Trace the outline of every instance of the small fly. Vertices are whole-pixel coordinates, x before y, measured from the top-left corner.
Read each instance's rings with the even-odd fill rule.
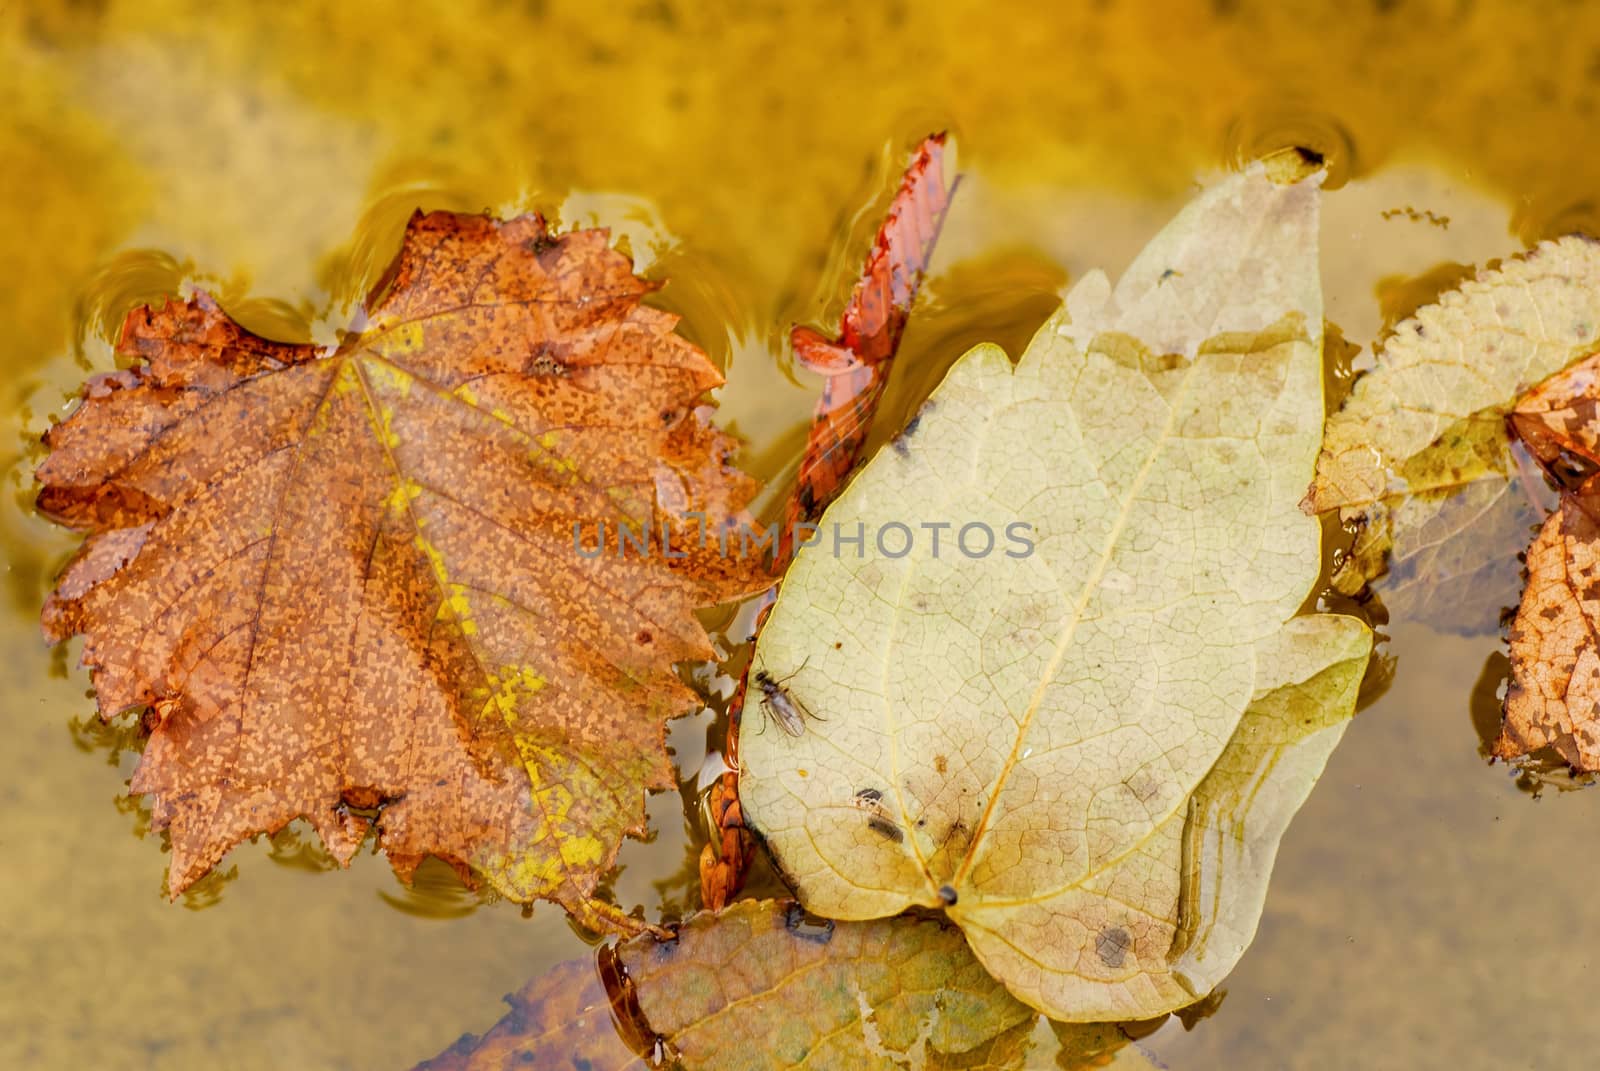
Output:
[[[783,679],[775,679],[765,670],[758,670],[754,675],[754,680],[761,693],[761,705],[768,718],[776,722],[787,735],[798,738],[804,734],[804,722],[807,717],[820,719],[790,693],[784,685],[806,666],[804,661],[801,666]]]

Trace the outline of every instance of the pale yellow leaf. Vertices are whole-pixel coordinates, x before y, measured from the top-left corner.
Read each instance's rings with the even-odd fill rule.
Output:
[[[1205,822],[1203,783],[1232,740],[1260,683],[1309,680],[1367,637],[1359,623],[1294,627],[1323,646],[1282,636],[1319,574],[1319,527],[1297,508],[1317,456],[1322,412],[1321,296],[1316,263],[1317,179],[1282,186],[1257,167],[1206,192],[1154,240],[1115,287],[1099,272],[1083,279],[1014,367],[999,348],[980,345],[958,361],[897,447],[873,459],[824,517],[822,539],[795,560],[755,659],[810,714],[802,734],[748,733],[741,744],[743,807],[810,910],[833,918],[872,919],[915,905],[947,908],[983,962],[1020,998],[1060,1020],[1154,1017],[1205,994],[1179,976],[1219,977],[1243,949],[1260,905],[1191,904],[1205,888],[1255,889],[1254,870],[1196,888],[1190,821]],[[963,524],[984,523],[999,534],[1016,521],[1031,525],[1032,554],[1002,539],[990,555],[967,556],[954,540]],[[1207,919],[1226,936],[1183,946],[1195,963],[1174,967],[1174,939]],[[874,535],[896,521],[919,535],[907,555]],[[1245,859],[1271,859],[1251,825]],[[937,553],[927,525],[951,524]]]
[[[1359,379],[1342,409],[1329,420],[1316,480],[1307,504],[1315,510],[1363,506],[1400,493],[1417,493],[1457,486],[1481,475],[1474,467],[1465,471],[1445,459],[1426,470],[1400,471],[1461,421],[1507,410],[1521,392],[1600,346],[1600,244],[1584,237],[1570,237],[1542,244],[1524,256],[1479,274],[1398,326],[1383,345],[1375,370]]]
[[[1488,580],[1480,613],[1455,617],[1460,591],[1407,590],[1406,578],[1392,586],[1402,600],[1395,608],[1457,632],[1491,629],[1515,577],[1499,566],[1524,538],[1534,507],[1506,483],[1515,472],[1503,419],[1517,397],[1537,382],[1600,348],[1600,243],[1576,236],[1543,243],[1523,256],[1477,274],[1397,326],[1381,347],[1374,370],[1359,379],[1342,408],[1329,420],[1315,480],[1304,502],[1309,512],[1339,509],[1341,519],[1363,525],[1356,554],[1338,583],[1346,591],[1382,574],[1391,545],[1396,566],[1409,564],[1449,579]],[[1449,504],[1461,492],[1469,501]]]

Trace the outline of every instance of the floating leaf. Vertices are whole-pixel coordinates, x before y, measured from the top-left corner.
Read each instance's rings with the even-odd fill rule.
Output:
[[[1552,746],[1575,770],[1588,773],[1600,771],[1600,614],[1600,479],[1592,474],[1600,463],[1600,359],[1597,355],[1551,377],[1518,402],[1511,417],[1511,426],[1545,467],[1560,476],[1570,465],[1585,482],[1562,495],[1560,507],[1545,523],[1526,554],[1527,584],[1510,632],[1512,679],[1506,695],[1504,724],[1492,752],[1502,759],[1516,758]]]
[[[1553,746],[1572,767],[1585,772],[1600,771],[1600,646],[1594,641],[1600,623],[1600,495],[1594,489],[1564,496],[1560,508],[1546,522],[1527,552],[1528,583],[1510,631],[1512,682],[1507,691],[1504,726],[1492,752],[1504,760]]]
[[[1282,763],[1294,784],[1232,800],[1239,774],[1225,750],[1253,747],[1282,687],[1313,724],[1347,717],[1370,641],[1359,622],[1320,619],[1287,627],[1319,575],[1319,527],[1296,506],[1314,468],[1322,413],[1321,298],[1316,269],[1317,179],[1281,185],[1257,167],[1200,197],[1142,253],[1115,289],[1097,272],[1082,280],[1014,367],[999,348],[981,345],[960,359],[894,448],[874,458],[824,516],[821,542],[799,554],[759,643],[755,662],[812,716],[798,738],[778,731],[745,736],[741,758],[743,808],[810,909],[836,919],[885,917],[913,905],[941,907],[964,929],[977,955],[1020,998],[1056,1019],[1084,1021],[1151,1017],[1201,998],[1249,943],[1275,839],[1321,763]],[[1238,856],[1192,852],[1215,823]]]
[[[672,786],[663,721],[695,705],[671,664],[712,654],[693,610],[749,587],[743,567],[694,540],[685,510],[722,525],[749,498],[749,481],[724,465],[731,443],[699,417],[700,399],[722,380],[701,352],[673,332],[674,317],[640,304],[650,289],[597,230],[551,235],[537,216],[511,222],[439,212],[412,218],[401,252],[362,329],[331,350],[275,343],[246,333],[204,295],[129,315],[120,348],[137,366],[92,380],[76,413],[49,433],[40,509],[90,536],[44,608],[50,639],[82,633],[103,716],[149,704],[154,728],[131,789],[154,796],[155,822],[171,832],[170,893],[179,895],[243,838],[307,817],[339,862],[347,862],[371,827],[402,877],[430,853],[484,877],[508,898],[558,900],[590,925],[639,926],[590,896],[625,835],[644,832],[644,790]],[[579,555],[575,525],[592,545],[598,523],[650,529],[650,553]]]
[[[1342,408],[1329,421],[1315,481],[1305,500],[1309,512],[1339,509],[1342,520],[1364,527],[1338,586],[1349,592],[1381,574],[1388,550],[1400,575],[1391,580],[1386,598],[1397,598],[1397,607],[1454,632],[1492,631],[1516,581],[1513,556],[1540,515],[1538,496],[1515,484],[1518,474],[1503,421],[1520,392],[1600,347],[1600,244],[1576,236],[1541,245],[1524,256],[1481,272],[1397,326],[1382,346],[1375,369],[1358,380]],[[1464,613],[1476,590],[1476,609]]]
[[[463,1035],[447,1050],[417,1066],[414,1071],[499,1071],[513,1067],[531,1071],[551,1071],[584,1068],[588,1071],[642,1071],[653,1064],[646,1053],[637,1052],[614,1026],[610,997],[591,959],[565,962],[504,998],[512,1010],[484,1036]]]
[[[1479,274],[1397,327],[1384,345],[1376,368],[1357,382],[1343,408],[1329,420],[1316,480],[1307,500],[1313,510],[1367,506],[1398,494],[1450,489],[1475,479],[1485,465],[1464,464],[1459,454],[1439,448],[1461,422],[1507,412],[1521,392],[1600,346],[1600,242],[1573,237],[1542,244],[1526,255]],[[1432,464],[1405,469],[1407,465],[1431,447],[1437,452]],[[1473,454],[1486,453],[1474,442]]]
[[[846,1068],[888,1070],[913,1066],[935,1069],[1022,1068],[1036,1015],[1017,1001],[974,960],[959,931],[940,920],[903,917],[870,922],[827,922],[811,919],[795,904],[745,901],[718,914],[704,913],[685,923],[674,940],[635,939],[602,956],[614,969],[610,995],[590,962],[562,965],[507,998],[513,1012],[482,1038],[465,1038],[418,1071],[486,1071],[511,1066],[530,1068],[642,1068],[657,1045],[689,1071]],[[619,1028],[632,1042],[624,1045],[611,1025],[610,1008],[619,1008]]]
[[[774,571],[782,571],[792,558],[798,533],[817,518],[842,489],[864,448],[954,188],[946,186],[944,174],[945,134],[925,137],[911,158],[843,313],[839,334],[830,341],[805,325],[793,328],[790,341],[801,364],[826,374],[772,561]],[[737,757],[747,680],[742,676],[729,707],[724,753],[735,768],[722,773],[706,794],[706,807],[712,818],[713,835],[701,851],[699,865],[702,905],[719,911],[741,888],[746,870],[756,851],[754,839],[743,824],[737,797]],[[758,629],[776,592],[769,589],[757,614]]]

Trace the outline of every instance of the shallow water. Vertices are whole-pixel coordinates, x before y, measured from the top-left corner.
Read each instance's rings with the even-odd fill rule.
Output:
[[[659,298],[728,372],[721,419],[747,439],[746,468],[772,479],[794,461],[817,384],[791,369],[780,341],[793,319],[832,324],[903,151],[928,129],[951,128],[965,174],[880,422],[891,430],[968,343],[991,338],[1017,352],[1065,282],[1094,266],[1118,270],[1208,175],[1258,151],[1304,142],[1330,155],[1337,187],[1324,201],[1323,259],[1328,318],[1367,355],[1380,328],[1448,284],[1450,265],[1478,263],[1571,228],[1600,229],[1600,159],[1589,141],[1600,90],[1600,12],[1578,4],[1526,18],[1517,5],[1376,3],[1306,11],[1252,2],[1075,5],[1044,22],[1036,4],[875,4],[825,16],[776,4],[742,13],[668,2],[629,4],[602,18],[587,4],[450,5],[397,20],[387,4],[232,6],[21,3],[0,9],[0,238],[9,270],[0,289],[7,491],[0,517],[9,585],[0,624],[7,745],[1,750],[0,1061],[21,1067],[405,1067],[500,1016],[499,996],[586,947],[557,910],[483,902],[438,867],[404,890],[379,857],[333,873],[306,831],[243,847],[179,906],[162,898],[164,854],[123,792],[136,755],[127,737],[91,724],[87,677],[37,638],[37,604],[74,540],[29,513],[36,435],[88,370],[111,366],[106,334],[130,305],[198,277],[254,329],[280,337],[328,337],[388,259],[412,207],[541,208],[569,224],[608,224],[649,275],[671,279]],[[1529,794],[1481,759],[1471,700],[1499,638],[1460,639],[1397,619],[1386,628],[1394,682],[1360,714],[1283,843],[1258,940],[1230,978],[1219,1012],[1187,1032],[1176,1020],[1140,1044],[1168,1067],[1559,1067],[1600,1043],[1593,1003],[1600,921],[1591,906],[1600,797],[1588,791]],[[654,916],[693,905],[693,818],[667,793],[651,801],[654,842],[625,847],[614,895]],[[713,719],[706,713],[677,722],[671,737],[686,779],[697,772]]]

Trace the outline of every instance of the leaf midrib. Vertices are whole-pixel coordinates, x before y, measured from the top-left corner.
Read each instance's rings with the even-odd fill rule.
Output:
[[[1143,488],[1157,461],[1172,439],[1181,403],[1187,395],[1203,355],[1197,352],[1190,362],[1173,397],[1169,400],[1167,417],[1149,452],[1132,480],[1093,572],[1086,578],[1071,617],[1066,625],[1030,699],[1012,747],[997,776],[965,857],[955,875],[954,884],[960,889],[973,868],[991,826],[992,815],[1012,771],[1021,761],[1021,750],[1040,708],[1044,694],[1055,681],[1092,597],[1098,590]],[[1085,358],[1094,352],[1092,341],[1086,349]],[[1067,407],[1076,415],[1076,410],[1069,401]]]

